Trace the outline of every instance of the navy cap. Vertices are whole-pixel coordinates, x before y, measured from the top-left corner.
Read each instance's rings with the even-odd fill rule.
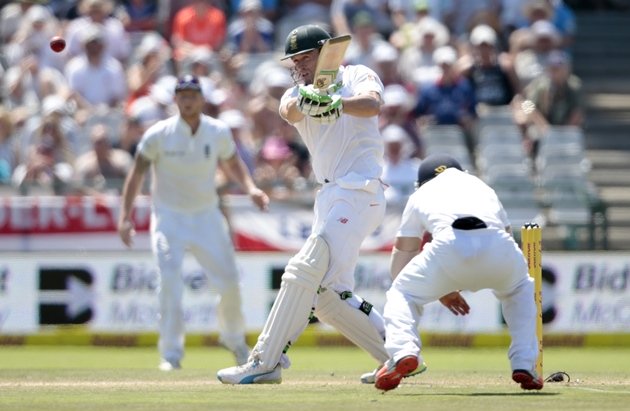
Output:
[[[175,92],[186,90],[192,90],[201,92],[202,90],[200,82],[198,78],[192,75],[186,75],[179,79],[175,87]]]
[[[418,178],[415,185],[418,187],[432,179],[448,168],[455,168],[463,172],[463,169],[459,162],[448,154],[433,154],[428,156],[422,161],[418,171]]]

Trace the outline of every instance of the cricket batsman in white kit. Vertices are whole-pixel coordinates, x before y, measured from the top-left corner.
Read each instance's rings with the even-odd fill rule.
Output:
[[[467,315],[470,309],[460,290],[476,291],[482,289],[491,289],[499,300],[512,341],[508,353],[511,365],[513,380],[526,390],[541,389],[544,382],[535,372],[538,353],[538,341],[536,333],[536,310],[533,279],[528,275],[527,263],[519,247],[512,237],[509,220],[495,192],[480,179],[463,171],[461,165],[449,155],[435,154],[424,159],[418,171],[417,190],[410,197],[405,208],[391,257],[391,274],[395,279],[387,294],[384,316],[386,327],[386,346],[390,359],[376,374],[375,387],[384,391],[396,388],[407,372],[416,368],[422,361],[418,322],[425,304],[439,299],[454,315]],[[421,241],[427,232],[433,237],[420,251]]]
[[[266,194],[255,185],[246,167],[237,153],[230,129],[226,124],[201,113],[205,103],[199,81],[196,77],[188,75],[179,80],[175,89],[175,100],[180,113],[157,123],[147,130],[139,143],[134,165],[125,182],[118,228],[121,240],[131,248],[134,231],[131,216],[133,201],[140,189],[147,169],[152,168],[152,188],[151,245],[160,271],[159,302],[159,339],[158,346],[161,356],[160,369],[167,371],[180,368],[184,350],[184,315],[182,307],[183,285],[181,273],[185,252],[190,251],[216,285],[221,297],[217,308],[220,342],[234,354],[238,364],[246,363],[249,353],[245,340],[245,326],[241,303],[239,280],[234,251],[226,221],[220,210],[215,181],[217,167],[222,166],[223,170],[242,187],[259,209],[267,210],[269,200]]]
[[[287,90],[281,100],[279,110],[281,117],[298,130],[311,155],[313,171],[321,187],[315,199],[312,231],[301,250],[288,261],[277,297],[247,364],[220,370],[217,375],[220,381],[229,384],[280,383],[282,369],[290,365],[285,352],[303,331],[313,310],[318,319],[334,327],[350,340],[364,349],[381,364],[388,358],[384,345],[384,329],[381,315],[369,303],[353,293],[355,269],[362,241],[375,230],[384,218],[385,208],[384,187],[380,180],[383,164],[384,143],[378,129],[377,119],[380,109],[383,86],[377,75],[365,66],[336,66],[332,83],[325,89],[316,89],[313,83],[321,47],[332,38],[325,30],[315,25],[305,25],[294,29],[286,39],[285,58],[293,61],[293,76],[297,85]]]

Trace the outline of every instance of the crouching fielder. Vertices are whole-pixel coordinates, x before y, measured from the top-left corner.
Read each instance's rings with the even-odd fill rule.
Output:
[[[386,333],[386,348],[391,359],[377,372],[375,385],[377,389],[388,390],[396,388],[405,374],[421,363],[421,341],[417,332],[418,322],[425,304],[438,299],[455,314],[467,315],[469,311],[468,305],[458,290],[476,291],[484,288],[491,289],[500,301],[511,339],[508,355],[512,371],[512,379],[524,389],[542,389],[543,381],[534,371],[539,348],[536,333],[536,312],[533,281],[528,274],[527,263],[520,249],[512,237],[507,216],[495,192],[477,177],[467,174],[456,160],[447,155],[432,155],[423,160],[418,173],[417,190],[408,200],[394,246],[391,263],[392,275],[396,278],[388,291],[384,314]],[[432,234],[432,241],[426,244],[418,255],[421,239],[426,232]]]

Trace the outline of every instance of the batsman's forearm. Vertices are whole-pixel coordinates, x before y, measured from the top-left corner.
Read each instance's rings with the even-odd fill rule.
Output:
[[[346,114],[358,117],[372,117],[378,115],[380,112],[380,105],[381,107],[380,98],[377,93],[371,93],[369,94],[363,94],[342,99],[344,115]]]
[[[296,123],[300,121],[304,118],[304,114],[300,112],[297,106],[297,98],[293,98],[285,100],[284,104],[280,104],[279,113],[281,117],[291,124]]]

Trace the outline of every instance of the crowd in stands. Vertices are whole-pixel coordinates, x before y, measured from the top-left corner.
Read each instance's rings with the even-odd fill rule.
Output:
[[[224,121],[231,127],[240,153],[259,184],[274,198],[310,195],[313,184],[307,151],[293,128],[281,120],[277,113],[279,98],[293,83],[289,70],[280,61],[288,31],[303,23],[319,23],[337,35],[351,33],[354,39],[346,55],[346,64],[365,64],[377,72],[385,85],[380,123],[386,147],[384,181],[392,186],[389,196],[392,202],[404,201],[413,188],[418,163],[426,155],[425,128],[437,125],[461,126],[471,158],[475,158],[479,118],[492,107],[507,108],[521,131],[526,155],[536,156],[536,147],[549,125],[582,125],[583,115],[579,100],[580,82],[571,71],[571,50],[576,28],[574,12],[561,0],[124,0],[25,0],[0,2],[0,183],[17,194],[47,193],[84,195],[119,192],[139,139],[148,126],[175,113],[173,98],[176,77],[191,72],[201,78],[207,113]],[[57,34],[65,38],[68,46],[60,54],[49,50],[49,39]]]

